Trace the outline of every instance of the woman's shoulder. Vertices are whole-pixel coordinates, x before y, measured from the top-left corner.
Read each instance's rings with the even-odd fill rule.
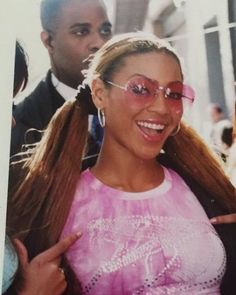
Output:
[[[194,194],[204,209],[209,218],[211,218],[218,215],[222,215],[227,214],[229,213],[223,205],[214,197],[213,192],[212,193],[206,190],[195,177],[195,179],[189,174],[191,173],[187,173],[182,169],[176,165],[169,159],[163,155],[159,158],[161,163],[167,169],[176,180],[178,182],[186,183],[185,184]]]
[[[179,173],[172,168],[171,168],[167,166],[163,165],[162,167],[163,167],[165,173],[165,177],[171,177],[172,181],[176,181],[178,182],[185,183],[184,179],[183,179]]]

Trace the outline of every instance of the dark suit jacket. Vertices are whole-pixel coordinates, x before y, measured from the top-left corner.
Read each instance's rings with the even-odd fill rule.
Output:
[[[41,133],[36,131],[26,132],[29,128],[34,128],[38,130],[44,130],[47,126],[50,120],[58,108],[62,106],[65,101],[63,97],[57,92],[53,85],[51,81],[51,71],[49,70],[47,74],[45,79],[40,82],[30,95],[26,97],[23,101],[16,105],[13,112],[13,115],[16,121],[16,126],[12,128],[11,141],[11,155],[15,154],[21,151],[22,144],[31,144],[37,142],[41,139]]]

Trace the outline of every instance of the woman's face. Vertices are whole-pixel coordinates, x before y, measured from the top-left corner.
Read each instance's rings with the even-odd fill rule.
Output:
[[[162,148],[166,140],[177,127],[182,116],[183,110],[182,99],[179,99],[175,96],[171,98],[165,97],[165,87],[176,89],[181,91],[182,79],[181,70],[179,64],[172,56],[165,53],[159,53],[153,52],[151,53],[139,54],[131,56],[125,58],[124,63],[119,71],[113,74],[112,80],[104,102],[103,108],[106,120],[105,133],[105,145],[107,141],[111,145],[115,145],[120,152],[124,151],[132,154],[141,159],[151,159],[156,157]],[[122,89],[118,87],[128,85],[127,90]]]

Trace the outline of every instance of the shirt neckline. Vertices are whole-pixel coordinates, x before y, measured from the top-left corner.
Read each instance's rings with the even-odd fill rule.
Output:
[[[72,98],[75,98],[78,92],[78,90],[71,87],[58,80],[58,79],[52,72],[51,75],[51,80],[53,85],[58,92],[66,101]]]
[[[84,171],[85,177],[89,180],[90,186],[94,190],[106,195],[115,196],[118,198],[125,200],[139,200],[153,198],[164,194],[170,190],[172,186],[172,178],[171,174],[169,170],[163,166],[162,167],[164,171],[164,179],[162,183],[156,187],[146,191],[140,192],[129,192],[120,190],[109,186],[105,184],[101,181],[91,172],[90,168],[88,168]]]

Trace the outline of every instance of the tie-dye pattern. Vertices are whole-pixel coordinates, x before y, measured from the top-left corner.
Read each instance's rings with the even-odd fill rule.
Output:
[[[196,198],[181,178],[172,170],[164,168],[165,178],[162,184],[156,188],[142,193],[133,193],[117,190],[105,185],[95,178],[89,170],[83,172],[77,187],[73,203],[65,226],[63,230],[62,237],[74,231],[81,231],[83,235],[69,250],[66,255],[72,268],[81,282],[84,294],[108,295],[129,294],[143,294],[147,295],[158,294],[192,295],[203,294],[213,295],[220,294],[219,287],[226,267],[226,257],[223,245],[209,221],[203,209]]]

